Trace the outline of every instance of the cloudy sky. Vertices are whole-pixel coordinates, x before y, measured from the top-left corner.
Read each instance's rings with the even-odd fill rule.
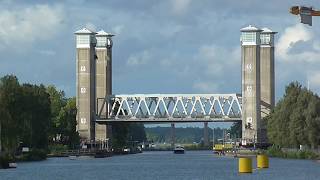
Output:
[[[251,24],[261,27],[267,27],[280,33],[276,34],[276,95],[277,99],[283,95],[285,85],[292,81],[297,80],[306,85],[309,80],[311,89],[320,93],[320,17],[314,19],[312,28],[299,23],[299,18],[288,13],[289,7],[296,4],[310,5],[320,9],[320,1],[268,0],[243,0],[239,1],[231,0],[141,0],[134,1],[108,0],[95,1],[83,0],[52,1],[33,0],[0,0],[0,76],[7,74],[16,74],[21,82],[52,84],[65,91],[68,96],[75,96],[75,38],[73,33],[84,26],[97,30],[103,29],[108,32],[116,34],[114,38],[113,80],[114,94],[133,93],[239,93],[241,89],[239,29]]]

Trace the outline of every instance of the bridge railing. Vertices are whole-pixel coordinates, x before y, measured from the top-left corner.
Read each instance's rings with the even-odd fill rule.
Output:
[[[236,94],[135,94],[133,95],[113,95],[97,99],[97,121],[134,121],[157,122],[177,122],[214,121],[231,121],[240,120],[242,112],[240,97]]]

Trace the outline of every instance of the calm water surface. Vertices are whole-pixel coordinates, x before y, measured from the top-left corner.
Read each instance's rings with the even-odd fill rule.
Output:
[[[255,170],[252,174],[238,174],[238,160],[231,157],[218,157],[213,155],[211,151],[187,151],[186,154],[174,154],[171,152],[145,152],[141,154],[121,156],[116,156],[108,158],[99,159],[89,158],[79,158],[76,160],[69,160],[69,158],[51,158],[45,161],[39,162],[18,163],[18,168],[6,170],[0,169],[0,179],[25,180],[41,180],[66,179],[75,180],[88,179],[92,180],[96,179],[131,180],[155,179],[168,180],[173,179],[184,180],[231,179],[267,179],[302,180],[306,179],[315,180],[320,180],[320,163],[308,160],[290,160],[274,158],[270,159],[270,169]]]

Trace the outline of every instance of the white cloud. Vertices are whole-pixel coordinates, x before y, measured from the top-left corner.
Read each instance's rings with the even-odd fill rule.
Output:
[[[144,51],[143,51],[139,53],[134,54],[130,56],[129,57],[127,61],[127,65],[132,66],[136,66],[146,64],[150,61],[151,57],[151,53],[147,50],[146,50]]]
[[[214,44],[210,45],[204,45],[199,48],[198,54],[194,57],[195,61],[199,63],[203,63],[205,65],[205,69],[203,69],[206,73],[206,75],[223,76],[221,75],[226,74],[230,72],[234,68],[240,66],[240,57],[241,59],[240,52],[240,48],[238,47],[231,49],[223,48],[218,46]]]
[[[309,84],[311,89],[313,90],[317,89],[315,90],[320,90],[320,71],[313,71],[309,73],[308,78]]]
[[[162,27],[163,28],[159,29],[159,33],[165,37],[166,38],[170,38],[172,37],[183,30],[184,27],[182,25],[178,25],[171,23],[169,23],[169,25],[162,26]]]
[[[276,44],[275,48],[276,52],[275,56],[276,60],[276,78],[277,86],[283,87],[287,84],[292,81],[300,81],[303,85],[307,85],[308,80],[310,84],[311,90],[318,91],[320,90],[320,72],[318,69],[320,61],[320,42],[318,37],[313,34],[317,32],[316,28],[308,29],[308,26],[301,24],[296,24],[296,25],[285,28],[284,32],[280,34],[279,40]]]
[[[172,0],[172,4],[173,12],[176,14],[182,14],[186,12],[189,7],[189,6],[191,2],[191,0]]]
[[[207,82],[202,81],[198,81],[194,83],[193,84],[193,89],[194,89],[199,92],[204,93],[213,93],[218,91],[218,85],[217,83]]]
[[[123,31],[125,27],[124,25],[117,25],[112,28],[112,32],[110,33],[115,33],[116,35],[120,35]]]
[[[30,7],[20,8],[18,7],[13,10],[6,10],[2,9],[0,12],[0,45],[2,48],[9,47],[13,45],[18,45],[29,44],[37,40],[45,40],[50,39],[61,30],[62,22],[64,18],[64,12],[62,7],[60,6],[39,5],[29,6]]]
[[[173,64],[172,59],[169,58],[165,58],[160,60],[160,65],[166,67],[172,66]]]
[[[313,38],[313,34],[303,25],[301,24],[297,24],[293,26],[291,26],[286,28],[284,32],[279,39],[277,44],[276,45],[277,48],[276,49],[277,55],[284,60],[290,60],[291,58],[289,53],[288,53],[291,48],[298,42],[302,41],[305,42],[310,40]],[[301,54],[307,56],[310,58],[310,54],[312,57],[312,54],[308,53]]]
[[[98,31],[97,30],[96,26],[92,23],[88,22],[89,23],[86,23],[85,27],[90,30],[94,32]]]
[[[52,56],[56,54],[56,52],[52,50],[39,50],[38,52],[43,55]]]

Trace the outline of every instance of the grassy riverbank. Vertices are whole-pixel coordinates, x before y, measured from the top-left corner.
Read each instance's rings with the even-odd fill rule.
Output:
[[[3,168],[8,168],[9,164],[9,163],[13,162],[26,161],[38,161],[45,160],[47,157],[47,151],[45,150],[38,149],[34,149],[29,152],[20,154],[21,155],[14,155],[6,153],[1,154],[0,157],[0,169]]]
[[[47,159],[47,152],[46,150],[38,149],[34,149],[30,151],[30,152],[19,155],[15,157],[16,161],[39,161]]]
[[[1,154],[0,157],[0,169],[7,168],[9,167],[9,162],[12,162],[13,160],[14,159],[10,156],[6,154]]]
[[[179,144],[183,146],[185,150],[212,150],[212,146],[206,146],[199,144]],[[172,151],[173,149],[171,145],[172,144],[156,144],[155,146],[150,148],[145,149],[143,150],[150,151]],[[176,144],[177,146],[178,144],[178,143]]]
[[[268,150],[258,149],[254,150],[250,149],[240,149],[237,153],[238,156],[255,156],[259,154],[265,154],[269,156],[270,157],[274,157],[290,159],[306,159],[315,160],[320,159],[320,154],[316,152],[309,150],[286,150],[279,148],[275,146],[272,146],[267,149]],[[236,155],[232,152],[227,152],[226,155]]]
[[[282,149],[275,146],[271,146],[264,152],[271,157],[289,158],[290,159],[320,159],[320,154],[309,150],[305,150],[289,151],[288,150],[286,151]]]

